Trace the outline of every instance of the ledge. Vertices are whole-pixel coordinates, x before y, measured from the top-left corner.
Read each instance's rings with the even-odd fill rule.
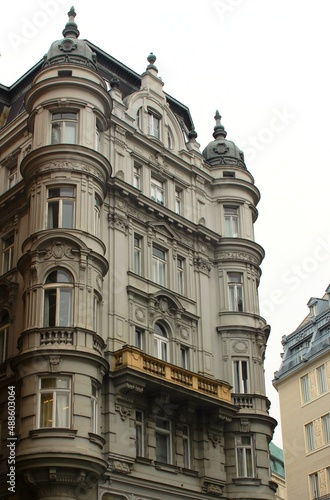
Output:
[[[36,429],[29,431],[30,436],[32,439],[41,438],[66,438],[73,439],[75,438],[78,431],[76,430],[64,428],[57,428],[54,427],[50,428],[44,428]]]
[[[89,438],[89,441],[96,444],[102,449],[105,444],[106,444],[106,440],[101,436],[97,434],[89,432],[88,434]]]
[[[235,478],[232,480],[235,485],[238,486],[244,485],[245,486],[260,486],[261,484],[261,480],[257,478]]]

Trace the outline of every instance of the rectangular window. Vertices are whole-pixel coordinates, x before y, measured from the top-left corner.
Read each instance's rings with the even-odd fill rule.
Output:
[[[238,212],[238,208],[234,207],[224,207],[225,230],[225,237],[238,237],[238,223],[239,219]]]
[[[308,402],[311,398],[310,389],[310,383],[309,376],[308,374],[302,377],[301,378],[301,387],[302,399],[303,403],[304,403]]]
[[[73,228],[74,214],[75,191],[73,187],[57,187],[57,188],[48,188],[48,203],[47,226],[48,229],[57,228]]]
[[[178,294],[179,292],[182,296],[184,293],[185,289],[184,284],[185,286],[184,275],[184,259],[180,257],[178,257],[177,260],[177,286]]]
[[[158,139],[160,138],[160,118],[153,114],[154,113],[149,112],[148,115],[148,134]]]
[[[168,419],[164,419],[156,416],[156,425],[155,429],[156,439],[156,461],[164,463],[171,463],[171,423]]]
[[[7,345],[8,329],[8,325],[4,324],[1,324],[0,329],[0,364],[4,362],[6,359]]]
[[[323,394],[323,393],[327,392],[328,388],[327,382],[327,378],[326,371],[324,363],[323,365],[319,366],[316,371],[317,371],[317,376],[318,384],[319,394]]]
[[[136,432],[136,456],[144,457],[144,415],[142,411],[138,410],[136,410],[136,418],[135,422]]]
[[[183,443],[183,458],[184,468],[190,469],[191,467],[191,457],[190,436],[190,430],[188,425],[184,425],[183,428],[183,437],[182,435]]]
[[[40,418],[39,427],[64,427],[68,428],[70,425],[70,377],[60,376],[58,377],[49,377],[41,378],[40,383],[39,403],[40,405]]]
[[[13,264],[14,244],[14,235],[10,235],[5,238],[3,238],[2,243],[2,272],[3,274],[9,271],[13,268]]]
[[[141,275],[142,271],[142,237],[139,237],[141,236],[135,234],[134,237],[134,257],[133,255],[134,262],[133,264],[134,268],[134,272],[139,275]]]
[[[93,301],[93,329],[96,333],[98,330],[99,326],[100,306],[100,301],[99,296],[95,293],[94,292]],[[71,296],[70,299],[71,301]]]
[[[236,453],[237,473],[237,477],[246,477],[244,478],[254,477],[253,453],[253,449],[252,436],[248,435],[241,435],[235,437],[236,443]]]
[[[323,432],[324,442],[325,444],[329,444],[330,442],[330,412],[322,417],[322,422]]]
[[[98,195],[96,194],[95,193],[94,200],[94,235],[98,237],[100,236],[100,223],[101,205],[101,201]]]
[[[182,215],[182,191],[176,188],[175,191],[175,213],[179,215]]]
[[[228,279],[229,301],[229,311],[243,312],[243,292],[242,273],[228,273]]]
[[[161,205],[164,205],[165,192],[164,189],[164,183],[154,178],[151,178],[151,199],[155,201],[157,203]]]
[[[96,151],[100,152],[100,143],[101,137],[100,130],[98,126],[96,126],[95,131],[95,147]]]
[[[166,286],[166,252],[154,246],[153,247],[152,263],[153,269],[153,281],[162,286]]]
[[[185,369],[188,370],[190,369],[189,356],[189,348],[181,345],[180,348],[180,366]]]
[[[314,473],[309,476],[310,482],[310,486],[311,490],[312,498],[317,500],[318,499],[320,495],[319,483],[318,472]]]
[[[139,349],[143,350],[143,341],[144,333],[142,329],[136,328],[135,329],[135,338],[134,343],[135,347],[139,348]]]
[[[314,430],[314,426],[313,421],[305,426],[306,435],[307,451],[311,451],[315,449],[315,443]]]
[[[99,432],[99,392],[97,387],[95,383],[92,383],[91,392],[91,414],[92,432],[96,434],[100,433]]]
[[[17,182],[18,176],[18,170],[17,165],[16,165],[8,169],[8,189],[12,188]]]
[[[60,113],[52,113],[51,130],[51,144],[55,144],[66,143],[75,144],[77,141],[77,128],[78,122],[77,117],[77,113],[67,112]]]
[[[233,360],[233,365],[234,393],[249,393],[249,387],[248,366],[248,362],[244,360]]]
[[[135,164],[134,163],[133,172],[133,186],[138,189],[141,189],[141,168],[139,165]]]

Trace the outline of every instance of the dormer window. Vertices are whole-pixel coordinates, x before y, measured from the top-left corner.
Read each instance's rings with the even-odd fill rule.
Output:
[[[160,117],[156,116],[153,112],[149,111],[148,114],[148,134],[158,139],[160,139]]]
[[[78,124],[77,113],[69,112],[62,112],[58,113],[52,113],[51,130],[51,144],[57,144],[64,143],[75,144],[77,141],[77,128]]]

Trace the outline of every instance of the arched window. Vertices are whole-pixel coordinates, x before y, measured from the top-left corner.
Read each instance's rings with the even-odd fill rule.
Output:
[[[7,356],[7,341],[8,335],[9,319],[9,315],[8,311],[2,311],[0,314],[0,363],[4,362]]]
[[[157,323],[155,323],[154,328],[154,356],[164,361],[168,361],[168,341],[169,341],[166,330],[165,329],[161,324]]]
[[[49,273],[45,282],[44,289],[44,327],[55,326],[72,326],[72,305],[73,283],[71,275],[66,271],[62,269],[58,269]]]

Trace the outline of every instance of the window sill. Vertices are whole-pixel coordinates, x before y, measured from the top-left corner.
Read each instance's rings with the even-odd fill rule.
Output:
[[[29,432],[30,436],[32,439],[41,438],[50,438],[48,437],[55,438],[53,437],[60,438],[66,438],[73,439],[76,437],[77,431],[72,429],[64,428],[59,427],[59,428],[54,427],[52,428],[42,428],[33,430]]]
[[[170,464],[158,462],[156,460],[154,463],[156,469],[161,470],[172,473],[177,474],[180,472],[180,468],[176,466]]]
[[[95,443],[97,445],[102,449],[106,442],[106,441],[104,438],[97,434],[89,432],[88,434],[89,438],[89,440],[91,443]]]
[[[256,478],[247,478],[244,477],[240,478],[236,478],[232,480],[234,484],[238,486],[243,485],[251,486],[256,485],[260,486],[259,485],[261,484],[261,480]]]

